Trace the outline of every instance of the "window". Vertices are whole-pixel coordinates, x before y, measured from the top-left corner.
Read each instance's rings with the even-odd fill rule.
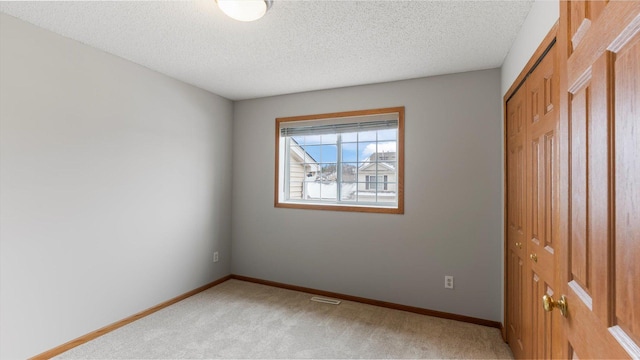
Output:
[[[276,119],[276,172],[275,206],[279,207],[363,212],[403,213],[404,125],[404,107],[282,118]]]
[[[381,190],[388,190],[388,175],[380,176],[374,176],[366,175],[366,190],[374,189]]]

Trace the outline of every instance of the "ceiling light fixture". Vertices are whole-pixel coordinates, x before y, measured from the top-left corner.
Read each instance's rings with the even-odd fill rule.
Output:
[[[216,0],[218,7],[228,16],[236,20],[245,22],[257,20],[264,16],[271,6],[272,6],[273,0]]]

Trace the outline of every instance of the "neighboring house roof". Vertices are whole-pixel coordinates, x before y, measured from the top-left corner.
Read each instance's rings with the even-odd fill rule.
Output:
[[[394,166],[388,163],[383,162],[379,162],[378,165],[378,169],[379,171],[381,167],[384,170],[392,171],[396,170]],[[368,162],[370,163],[365,163],[359,167],[359,171],[367,170],[372,167],[374,167],[374,171],[376,163],[372,162]]]
[[[380,170],[395,171],[395,164],[385,162],[385,160],[389,160],[394,161],[396,158],[396,152],[378,152],[370,155],[365,161],[359,168],[360,171],[365,171],[372,167],[377,163],[379,165],[378,168]]]

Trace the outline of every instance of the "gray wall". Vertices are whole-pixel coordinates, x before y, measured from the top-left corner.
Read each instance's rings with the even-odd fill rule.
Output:
[[[503,96],[513,83],[544,38],[559,18],[559,0],[536,0],[533,5],[503,63],[501,70],[501,93]]]
[[[0,358],[23,358],[34,355],[226,275],[230,270],[230,216],[232,103],[225,99],[7,16],[0,15]],[[213,249],[220,250],[220,263],[212,263]]]
[[[234,102],[233,153],[232,272],[236,274],[498,321],[501,317],[502,211],[501,126],[500,69],[451,75]],[[371,214],[273,208],[275,118],[289,116],[385,107],[406,106],[405,215]],[[444,275],[455,275],[455,290],[444,289]]]

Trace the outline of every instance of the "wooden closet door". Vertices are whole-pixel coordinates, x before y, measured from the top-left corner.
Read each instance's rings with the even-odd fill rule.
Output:
[[[525,303],[526,315],[525,323],[526,327],[525,335],[532,343],[526,358],[549,358],[561,356],[561,345],[555,342],[562,335],[562,322],[560,313],[548,313],[543,310],[543,296],[557,296],[559,288],[556,284],[556,256],[558,252],[557,238],[559,209],[558,205],[558,172],[559,168],[558,141],[559,109],[559,78],[557,70],[557,47],[554,45],[541,60],[526,80],[527,111],[526,124],[526,213],[525,231],[527,255]]]
[[[568,315],[563,320],[566,336],[564,356],[570,358],[640,358],[640,1],[593,2],[589,1],[561,1],[559,45],[563,67],[561,81],[561,189],[561,255],[558,274],[568,305]]]
[[[524,306],[525,292],[524,282],[526,273],[525,268],[526,263],[525,217],[525,147],[526,129],[525,119],[526,113],[525,91],[522,87],[507,103],[506,109],[507,115],[506,129],[507,137],[507,255],[507,339],[517,359],[525,356],[528,345],[523,335],[525,312]]]
[[[557,249],[558,215],[558,163],[559,83],[557,49],[555,42],[556,27],[554,27],[529,63],[528,71],[518,89],[506,103],[507,124],[507,232],[507,339],[516,358],[546,358],[560,356],[562,325],[559,315],[546,313],[542,309],[542,295],[554,295],[558,288],[555,276]]]

